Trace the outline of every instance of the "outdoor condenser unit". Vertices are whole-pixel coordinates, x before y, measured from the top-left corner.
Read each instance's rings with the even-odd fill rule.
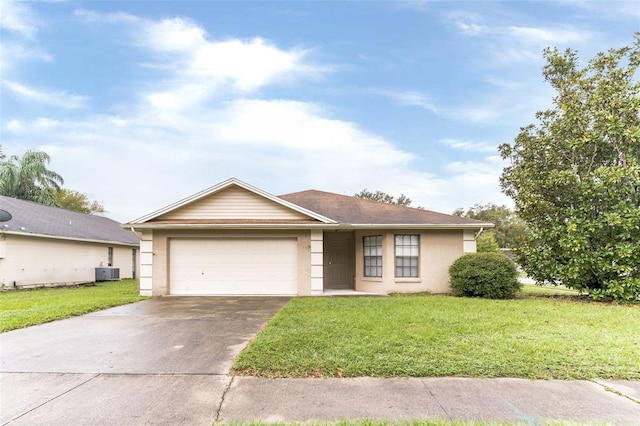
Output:
[[[95,282],[106,281],[115,281],[120,280],[119,268],[113,267],[96,267],[95,270]]]

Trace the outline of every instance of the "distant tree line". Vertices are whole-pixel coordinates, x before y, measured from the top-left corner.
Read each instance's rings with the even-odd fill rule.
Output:
[[[477,203],[468,209],[460,208],[456,209],[453,213],[453,215],[494,223],[495,228],[484,230],[480,237],[483,239],[482,244],[491,244],[485,240],[493,239],[499,248],[517,249],[519,246],[526,232],[526,224],[516,213],[505,205],[499,205],[490,202],[485,204],[481,203]]]

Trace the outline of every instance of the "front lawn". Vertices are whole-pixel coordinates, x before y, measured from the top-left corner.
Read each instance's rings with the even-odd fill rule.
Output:
[[[138,281],[134,280],[124,280],[116,282],[105,282],[94,285],[77,287],[53,288],[48,288],[29,290],[14,290],[0,292],[0,332],[26,327],[104,309],[145,299],[139,295]]]
[[[390,297],[325,298],[296,298],[289,302],[235,361],[233,373],[273,377],[301,377],[410,376],[515,377],[537,379],[580,379],[607,378],[640,379],[640,306],[625,306],[578,301],[571,298],[530,296],[514,300],[490,300],[423,295],[398,295]]]
[[[581,294],[579,291],[567,288],[563,286],[543,285],[542,286],[533,284],[523,284],[520,294],[525,297],[529,295],[535,295],[540,296],[547,295],[551,296],[554,295],[558,295],[577,296]]]

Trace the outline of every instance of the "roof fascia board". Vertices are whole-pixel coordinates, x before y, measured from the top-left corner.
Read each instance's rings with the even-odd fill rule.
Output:
[[[122,227],[128,229],[140,230],[149,229],[177,230],[194,229],[281,229],[295,229],[326,228],[331,229],[341,227],[343,225],[335,223],[303,224],[244,224],[240,223],[232,224],[193,224],[189,223],[185,224],[163,224],[143,223],[141,224],[123,224]]]
[[[108,245],[121,245],[125,246],[138,247],[140,244],[117,241],[104,240],[86,239],[51,235],[31,233],[11,231],[5,230],[4,231],[0,230],[0,235],[12,235],[24,237],[30,237],[51,239],[82,242],[97,243]]]
[[[350,227],[356,229],[373,229],[377,228],[384,229],[468,229],[491,228],[495,226],[493,223],[479,223],[477,224],[351,224]]]
[[[324,223],[338,223],[334,220],[279,198],[260,189],[252,186],[235,178],[232,178],[164,207],[149,214],[136,219],[124,225],[130,226],[146,222],[159,216],[188,204],[225,189],[232,185],[235,185],[291,209]]]
[[[479,224],[346,224],[342,223],[324,224],[265,224],[245,223],[223,224],[207,223],[201,224],[186,223],[184,224],[165,224],[144,223],[140,224],[123,224],[122,227],[128,229],[134,228],[135,229],[308,229],[313,228],[342,229],[437,229],[441,230],[448,229],[472,229],[489,228],[495,226],[491,223]]]

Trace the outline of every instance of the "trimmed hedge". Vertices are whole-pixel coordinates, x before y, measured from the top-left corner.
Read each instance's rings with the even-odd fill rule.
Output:
[[[514,262],[504,254],[490,253],[471,253],[458,258],[451,266],[449,270],[451,287],[455,296],[465,296],[495,299],[503,299],[514,298],[522,286],[517,279],[518,273]]]

